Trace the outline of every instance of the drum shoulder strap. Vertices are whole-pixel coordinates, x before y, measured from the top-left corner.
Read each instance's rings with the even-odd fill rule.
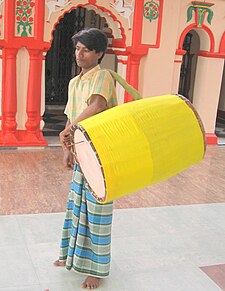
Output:
[[[134,99],[135,100],[142,99],[142,97],[138,91],[129,84],[117,73],[109,69],[107,69],[110,73],[114,80],[118,82]]]

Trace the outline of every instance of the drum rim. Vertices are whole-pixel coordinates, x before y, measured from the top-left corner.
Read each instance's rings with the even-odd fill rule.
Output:
[[[105,197],[103,198],[99,198],[95,193],[87,180],[80,164],[78,160],[76,161],[79,165],[83,174],[83,176],[85,180],[88,185],[90,192],[98,202],[104,202],[106,199],[107,188],[106,185],[105,175],[102,164],[100,158],[92,141],[88,134],[88,133],[82,125],[78,124],[77,123],[74,127],[73,125],[73,136],[75,136],[75,132],[76,130],[80,130],[84,135],[96,155],[97,159],[99,163],[100,167],[103,177],[104,184],[105,190]],[[76,152],[75,147],[76,144],[74,140],[73,152],[74,151],[77,158],[77,156]]]
[[[199,114],[189,99],[188,99],[182,95],[180,94],[176,94],[176,96],[177,96],[185,102],[191,109],[195,115],[196,118],[200,127],[202,134],[203,138],[204,150],[204,155],[206,151],[206,136],[205,129],[203,123]]]

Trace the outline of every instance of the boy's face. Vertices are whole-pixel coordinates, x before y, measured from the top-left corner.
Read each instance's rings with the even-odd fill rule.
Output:
[[[94,51],[93,49],[92,51],[85,47],[82,43],[78,42],[75,48],[75,54],[77,65],[82,68],[82,72],[85,73],[90,70],[98,64],[98,61],[101,57],[103,53],[102,52],[96,53],[95,49]]]

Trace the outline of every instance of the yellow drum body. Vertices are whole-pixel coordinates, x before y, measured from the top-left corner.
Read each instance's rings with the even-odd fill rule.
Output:
[[[199,117],[188,100],[176,95],[163,95],[163,96],[147,98],[124,104],[110,109],[85,120],[79,123],[75,130],[74,136],[75,144],[75,149],[78,161],[92,192],[97,201],[104,203],[118,198],[173,176],[192,165],[202,160],[205,150],[205,140],[204,131]]]

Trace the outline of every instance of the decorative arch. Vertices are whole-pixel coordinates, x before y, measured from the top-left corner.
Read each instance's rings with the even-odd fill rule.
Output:
[[[60,19],[64,17],[66,13],[70,13],[71,11],[80,7],[86,8],[87,10],[91,10],[96,11],[94,12],[107,20],[105,21],[109,24],[111,31],[112,29],[112,34],[115,40],[116,39],[121,40],[120,43],[122,41],[124,48],[126,45],[126,39],[125,30],[122,25],[121,23],[112,12],[104,7],[100,6],[96,4],[90,5],[89,3],[84,5],[78,4],[80,5],[73,6],[66,10],[58,17],[56,22],[54,22],[53,27],[51,33],[51,37],[49,41],[51,43],[53,39],[53,32],[55,31],[56,27],[60,20]]]
[[[173,81],[180,87],[179,83],[183,84],[186,89],[188,90],[194,86],[193,79],[190,72],[197,69],[193,69],[193,64],[192,59],[193,55],[190,60],[190,56],[186,56],[187,51],[183,48],[183,46],[185,38],[190,31],[195,31],[199,37],[200,41],[200,46],[199,50],[194,53],[198,56],[214,56],[215,54],[214,49],[215,51],[215,41],[214,36],[211,30],[205,25],[204,24],[200,27],[195,23],[193,23],[186,27],[182,32],[179,39],[178,46],[176,53],[175,61],[176,65],[179,65],[179,69],[178,69],[176,74],[173,78],[177,81]],[[181,79],[180,71],[182,72],[183,65],[184,66],[188,66],[188,70],[186,69],[184,71],[189,71],[189,74]],[[196,66],[197,62],[194,62]],[[192,81],[192,86],[191,84]]]
[[[178,51],[182,50],[183,44],[185,37],[189,31],[194,30],[198,32],[203,30],[204,31],[206,32],[209,37],[209,51],[210,53],[214,53],[215,47],[215,40],[214,36],[212,32],[208,27],[204,25],[200,28],[195,24],[191,24],[185,28],[181,34],[178,45]]]
[[[180,36],[178,44],[178,48],[176,51],[176,56],[180,55],[180,57],[186,54],[186,50],[183,50],[183,45],[186,34],[192,30],[193,30],[197,32],[200,38],[200,49],[197,55],[202,57],[209,58],[224,58],[225,56],[225,31],[222,37],[219,49],[219,53],[215,51],[215,38],[213,33],[209,27],[203,24],[200,28],[195,24],[191,24],[184,29]],[[217,137],[213,134],[208,133],[207,135],[206,133],[206,138],[207,144],[216,144],[217,142]],[[174,77],[174,79],[178,80],[179,79],[178,72]],[[180,64],[182,64],[182,60],[180,58]],[[204,72],[202,72],[203,77],[204,76]],[[204,77],[201,78],[204,79]]]
[[[55,2],[51,1],[35,0],[34,28],[32,37],[27,37],[15,36],[15,23],[11,20],[15,18],[16,1],[4,1],[4,40],[0,39],[0,47],[4,47],[1,58],[2,58],[3,78],[2,113],[0,133],[0,146],[13,145],[17,146],[28,145],[47,145],[42,133],[40,126],[40,122],[42,119],[43,108],[41,102],[44,95],[42,91],[43,76],[45,63],[44,64],[45,55],[51,45],[51,37],[53,40],[53,33],[59,20],[67,13],[80,6],[89,10],[94,10],[99,16],[104,17],[106,21],[110,26],[113,38],[112,43],[114,53],[119,56],[118,67],[124,73],[123,77],[134,87],[138,89],[139,66],[141,58],[147,54],[150,46],[142,43],[142,24],[138,24],[143,17],[143,10],[144,0],[139,0],[134,2],[133,28],[133,32],[128,34],[127,26],[117,15],[113,13],[109,7],[105,8],[102,0],[102,6],[96,4],[97,0],[89,0],[87,4],[82,4],[78,1],[79,5],[71,4],[71,1],[63,1],[69,5],[63,6],[66,10],[61,11],[57,9],[57,13],[52,15],[51,22],[45,18],[46,3]],[[22,47],[26,47],[29,55],[29,75],[28,77],[26,106],[27,120],[24,131],[17,128],[16,116],[17,112],[17,92],[16,88],[17,76],[16,72],[17,64],[16,60],[18,51]],[[125,95],[125,101],[132,101],[131,97]]]
[[[52,44],[57,26],[61,21],[64,18],[70,13],[72,13],[79,9],[85,10],[87,11],[91,11],[103,19],[107,24],[110,29],[110,39],[113,41],[109,43],[109,50],[107,50],[107,54],[112,54],[116,55],[117,59],[117,71],[121,74],[123,78],[127,79],[127,74],[126,70],[127,66],[128,54],[126,51],[126,46],[125,42],[126,38],[125,36],[124,29],[120,22],[115,22],[112,16],[107,12],[105,8],[102,10],[93,5],[75,5],[77,6],[70,7],[67,10],[61,11],[61,15],[57,15],[57,17],[53,18],[51,24],[50,24],[53,29],[51,32],[51,39],[48,43],[50,48]],[[124,101],[124,92],[119,91],[119,86],[116,87],[118,96],[121,96],[120,101],[122,104]],[[42,98],[42,104],[46,104],[46,99]],[[43,75],[44,80],[47,80],[44,72]],[[51,81],[46,83],[51,86]],[[63,93],[58,95],[63,96]],[[46,92],[50,92],[48,89]]]
[[[93,10],[99,15],[105,18],[107,23],[109,23],[113,38],[112,40],[113,50],[117,56],[119,60],[119,64],[123,64],[125,66],[126,74],[125,78],[134,88],[138,89],[138,85],[139,67],[141,58],[147,54],[150,46],[142,44],[141,38],[142,32],[142,25],[139,24],[143,16],[143,10],[144,0],[135,1],[133,21],[133,31],[130,43],[127,43],[128,38],[127,38],[125,33],[125,29],[122,24],[112,11],[102,6],[97,5],[95,0],[89,0],[89,3],[84,4],[74,5],[63,12],[58,18],[56,23],[52,24],[53,28],[50,33],[53,40],[53,33],[58,22],[65,14],[78,7],[82,7],[89,10]],[[124,100],[126,102],[132,101],[134,99],[126,92]],[[50,44],[52,40],[46,40]]]

